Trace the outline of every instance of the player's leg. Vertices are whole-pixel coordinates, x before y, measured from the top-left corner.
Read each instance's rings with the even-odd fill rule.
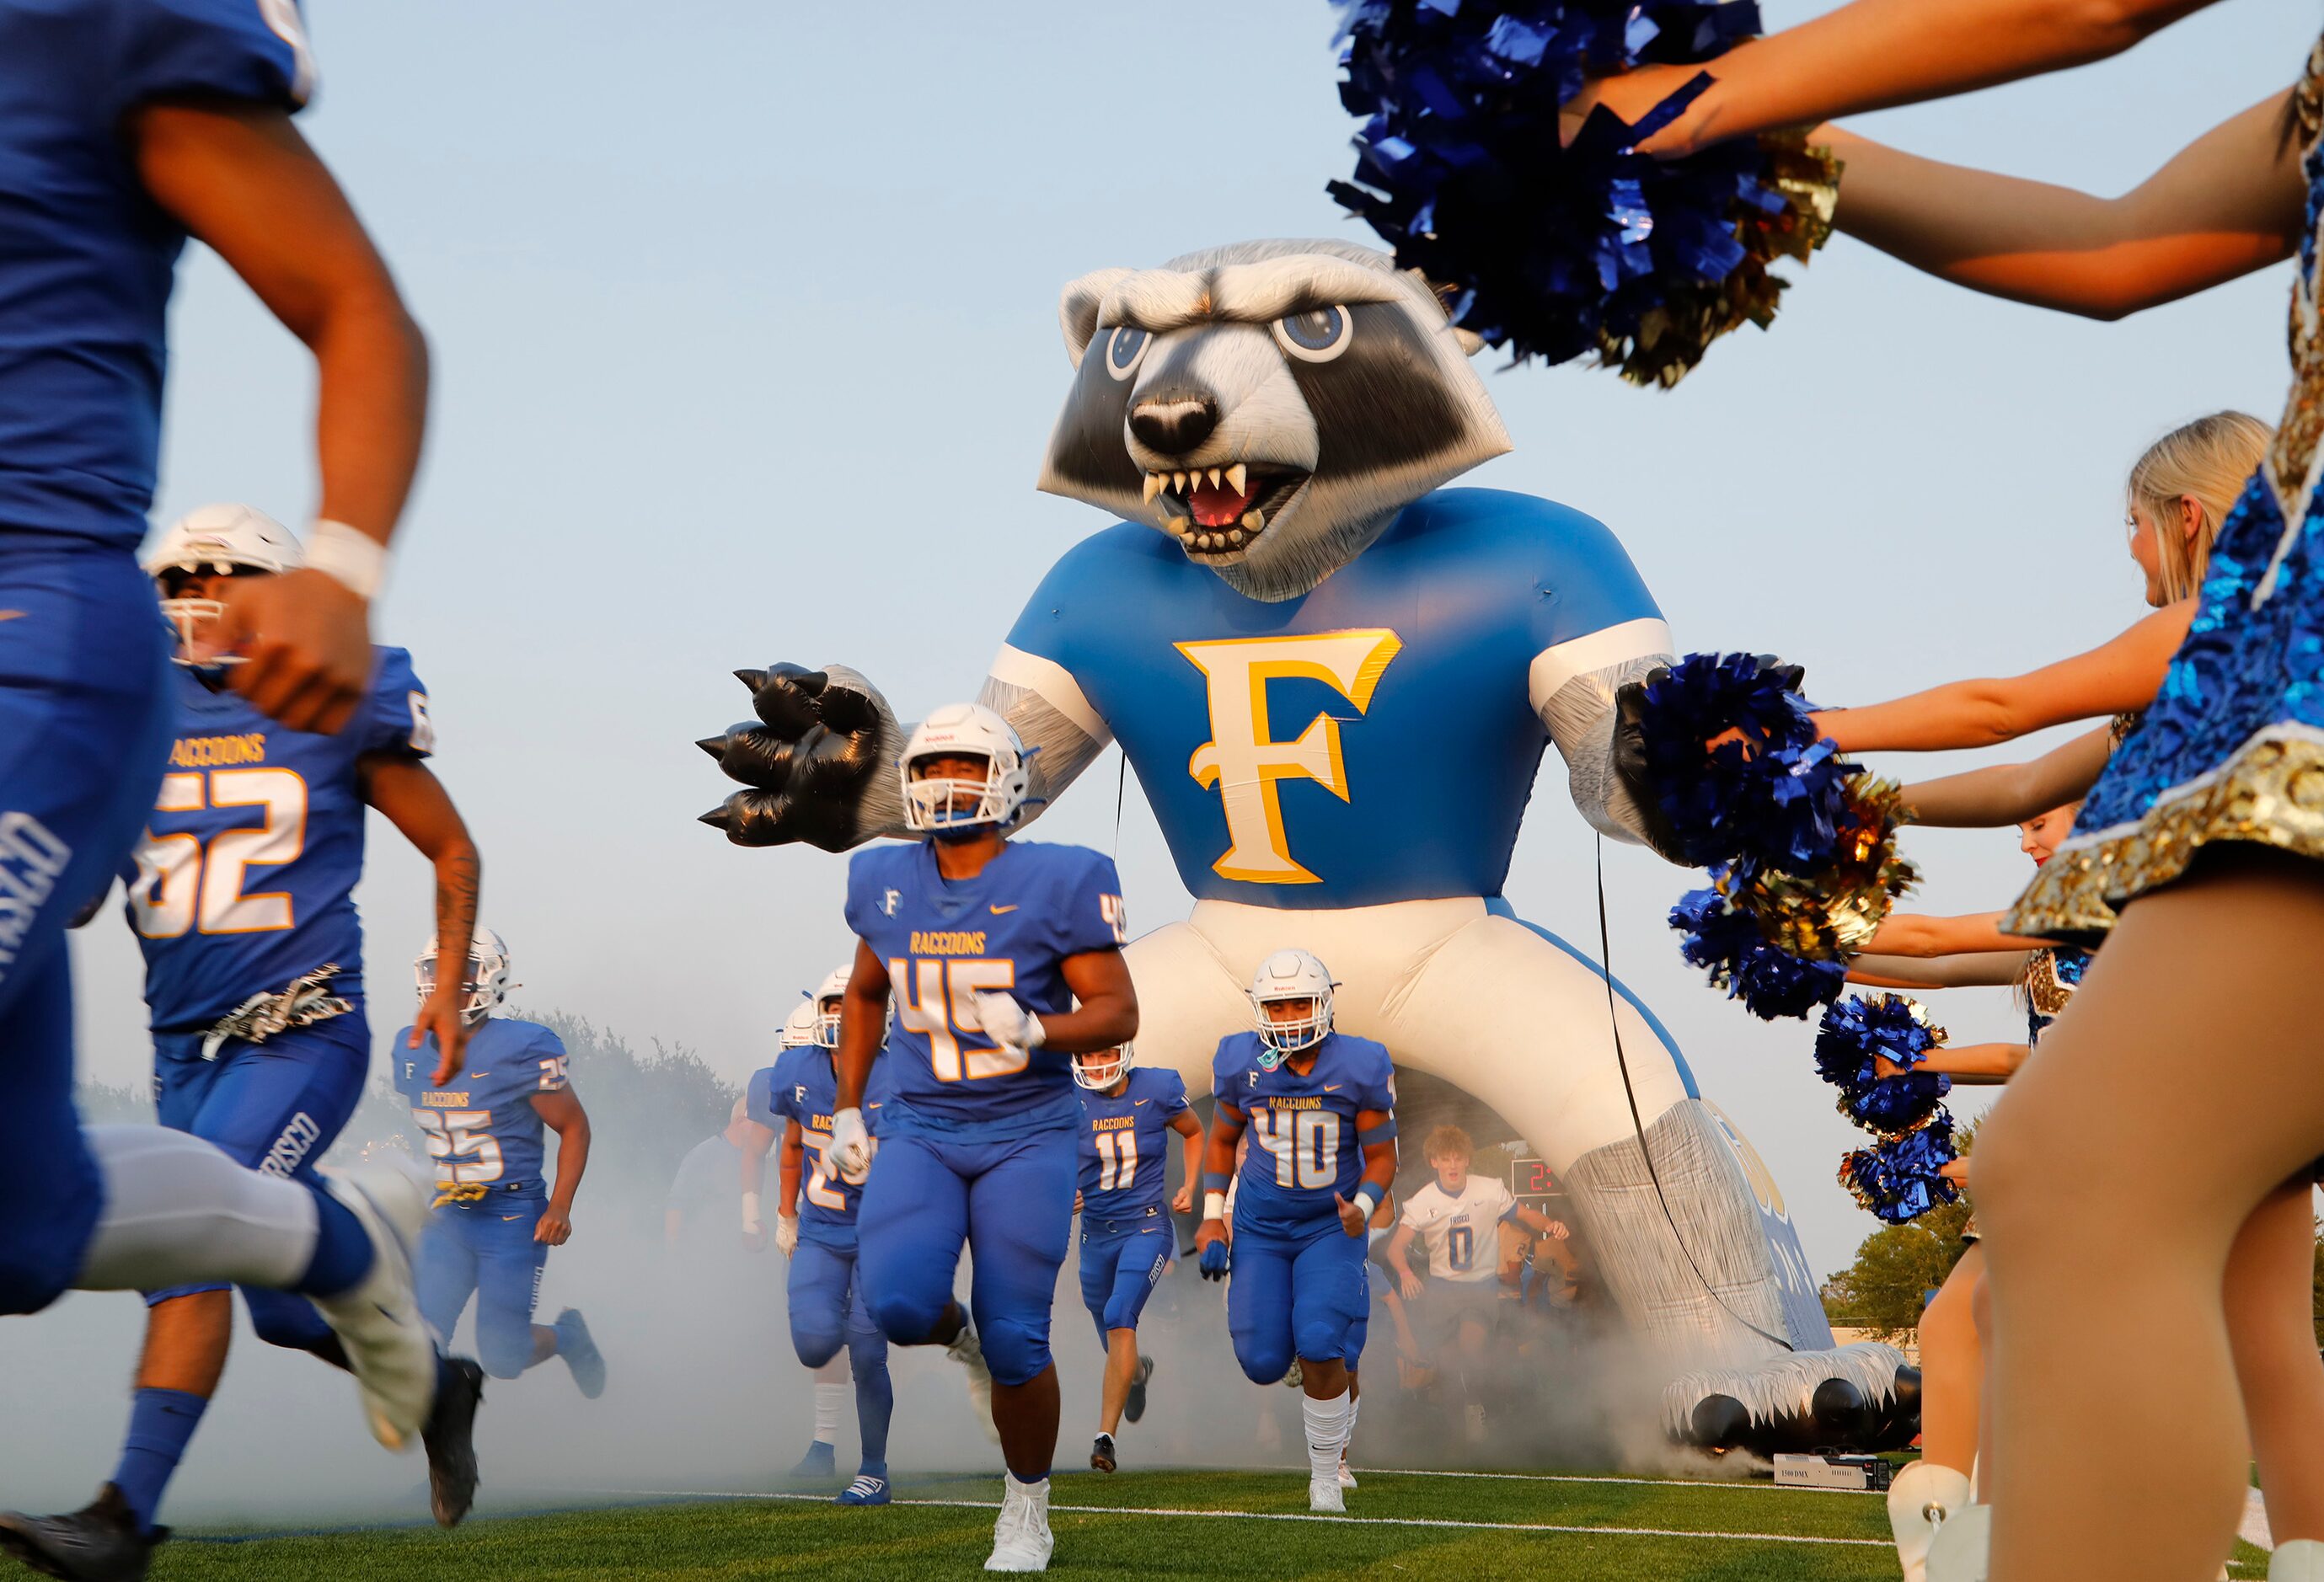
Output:
[[[801,1240],[791,1254],[787,1274],[787,1299],[792,1343],[799,1361],[814,1374],[814,1432],[807,1450],[788,1476],[796,1479],[827,1479],[836,1475],[836,1439],[849,1389],[847,1366],[839,1357],[844,1343],[854,1269],[854,1258],[815,1241]]]
[[[895,1346],[941,1345],[962,1368],[979,1425],[993,1435],[990,1375],[969,1311],[952,1296],[958,1262],[967,1239],[969,1183],[949,1157],[954,1145],[912,1135],[884,1138],[880,1161],[868,1178],[858,1209],[858,1258],[868,1305],[883,1335]]]
[[[1045,1570],[1054,1545],[1047,1521],[1049,1473],[1055,1452],[1060,1410],[1058,1382],[1048,1343],[1056,1283],[1070,1246],[1078,1164],[1074,1132],[1062,1128],[984,1147],[978,1173],[970,1182],[967,1229],[972,1259],[971,1304],[993,1384],[993,1419],[1009,1471],[989,1570]]]
[[[1093,1469],[1110,1474],[1117,1469],[1118,1460],[1113,1437],[1126,1399],[1129,1373],[1125,1370],[1117,1387],[1114,1338],[1109,1327],[1107,1310],[1112,1296],[1116,1266],[1130,1237],[1083,1232],[1078,1251],[1078,1267],[1083,1300],[1106,1358],[1101,1375],[1101,1412],[1099,1429],[1093,1441],[1090,1463]]]
[[[1334,1226],[1299,1246],[1291,1262],[1291,1316],[1294,1347],[1302,1371],[1303,1409],[1309,1451],[1311,1509],[1329,1512],[1345,1509],[1337,1473],[1351,1420],[1347,1359],[1351,1331],[1369,1308],[1369,1288],[1363,1270],[1363,1240],[1342,1235]]]
[[[1357,1488],[1358,1481],[1350,1466],[1350,1454],[1360,1412],[1360,1400],[1359,1366],[1369,1335],[1370,1303],[1368,1300],[1364,1314],[1350,1326],[1344,1359],[1348,1377],[1349,1393],[1346,1423],[1336,1476],[1343,1491]]]
[[[415,1284],[421,1312],[444,1346],[450,1346],[460,1318],[479,1282],[479,1260],[471,1237],[470,1214],[456,1206],[434,1210],[420,1237],[415,1269]]]
[[[532,1320],[549,1247],[533,1235],[541,1207],[538,1200],[517,1198],[497,1200],[489,1198],[468,1211],[478,1240],[477,1358],[489,1376],[510,1380],[557,1354],[558,1332]]]
[[[836,1503],[850,1505],[886,1504],[890,1499],[886,1454],[888,1435],[893,1406],[893,1391],[887,1364],[887,1345],[864,1301],[857,1260],[851,1255],[848,1261],[847,1347],[855,1391],[862,1457],[857,1476],[836,1498]]]
[[[1237,1229],[1232,1246],[1232,1270],[1227,1292],[1228,1323],[1234,1356],[1248,1378],[1263,1386],[1275,1385],[1287,1374],[1295,1357],[1292,1308],[1292,1272],[1296,1246],[1275,1241],[1252,1229]]]
[[[1167,1262],[1168,1232],[1158,1230],[1144,1230],[1121,1237],[1114,1262],[1114,1272],[1102,1320],[1109,1343],[1101,1425],[1110,1436],[1126,1414],[1134,1422],[1142,1412],[1142,1400],[1136,1414],[1128,1412],[1133,1391],[1142,1390],[1144,1377],[1150,1376],[1151,1361],[1139,1356],[1136,1343],[1141,1314]]]

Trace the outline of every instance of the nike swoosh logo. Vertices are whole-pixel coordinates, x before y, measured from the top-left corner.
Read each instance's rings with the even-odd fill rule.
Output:
[[[469,1072],[467,1080],[478,1081],[487,1080],[489,1073],[485,1072]]]
[[[1018,906],[1014,904],[1008,906],[990,905],[989,909],[991,915],[1000,915],[1017,910]]]
[[[520,1215],[505,1215],[501,1217],[503,1222],[512,1222],[521,1219],[525,1216]]]
[[[1345,1084],[1328,1084],[1323,1087],[1323,1091],[1327,1092],[1339,1090]]]
[[[0,611],[0,621],[23,618],[27,612],[18,610]]]
[[[1133,1101],[1133,1107],[1141,1106],[1150,1100],[1145,1099],[1139,1099]]]

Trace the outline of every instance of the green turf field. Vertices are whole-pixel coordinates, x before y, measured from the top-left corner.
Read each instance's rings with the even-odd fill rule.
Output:
[[[1053,1495],[1054,1574],[1117,1578],[1502,1577],[1583,1582],[1641,1577],[1730,1582],[1896,1577],[1882,1501],[1874,1495],[1775,1489],[1770,1485],[1675,1484],[1542,1475],[1363,1474],[1345,1519],[1308,1515],[1304,1478],[1292,1472],[1168,1471],[1059,1476]],[[392,1582],[508,1582],[514,1578],[710,1578],[807,1575],[844,1579],[981,1575],[999,1489],[995,1476],[907,1477],[887,1510],[837,1510],[819,1496],[673,1496],[543,1514],[477,1516],[453,1533],[420,1527],[289,1534],[189,1531],[156,1554],[155,1581],[308,1577]],[[2264,1576],[2264,1556],[2245,1546],[2236,1576]]]

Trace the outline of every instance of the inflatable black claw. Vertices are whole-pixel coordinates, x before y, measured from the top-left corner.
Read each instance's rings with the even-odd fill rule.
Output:
[[[1860,1342],[1827,1350],[1804,1350],[1733,1367],[1692,1373],[1674,1381],[1665,1391],[1665,1421],[1673,1438],[1714,1453],[1742,1449],[1764,1458],[1780,1453],[1860,1452],[1902,1448],[1919,1431],[1920,1375],[1893,1347],[1875,1342]]]
[[[1810,1414],[1819,1443],[1835,1448],[1868,1445],[1878,1424],[1877,1415],[1855,1384],[1848,1379],[1836,1377],[1821,1384],[1812,1395]]]
[[[754,718],[730,727],[722,734],[696,740],[696,745],[717,760],[724,775],[746,786],[699,821],[722,830],[734,844],[755,847],[805,842],[831,851],[845,851],[862,837],[860,815],[867,787],[881,761],[885,705],[849,679],[835,681],[829,672],[781,663],[733,672],[752,692]]]
[[[1703,1398],[1692,1408],[1690,1441],[1702,1448],[1717,1451],[1729,1450],[1745,1441],[1750,1428],[1748,1413],[1741,1403],[1729,1395],[1715,1394]]]

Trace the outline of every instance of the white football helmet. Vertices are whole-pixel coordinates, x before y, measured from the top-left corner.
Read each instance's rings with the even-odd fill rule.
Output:
[[[161,611],[179,632],[178,663],[189,666],[217,666],[238,662],[239,656],[206,654],[198,639],[200,630],[214,624],[224,612],[222,602],[214,599],[171,596],[167,574],[226,575],[237,572],[277,574],[303,566],[303,547],[286,527],[252,507],[235,502],[200,507],[169,527],[144,562],[143,568],[160,584]]]
[[[1030,787],[1025,750],[1017,733],[999,713],[978,704],[947,705],[935,711],[912,730],[899,763],[906,826],[912,831],[931,832],[988,825],[1006,826],[1016,819]],[[914,763],[933,756],[982,757],[989,766],[982,779],[914,777]],[[973,810],[955,810],[954,799],[964,796],[976,799]]]
[[[852,973],[852,963],[832,970],[822,982],[812,1002],[816,1011],[816,1035],[811,1042],[824,1048],[835,1050],[838,1048],[843,999]]]
[[[781,1030],[779,1047],[784,1049],[813,1045],[817,1043],[818,1007],[813,998],[802,998],[790,1013]]]
[[[1257,1031],[1263,1045],[1280,1053],[1296,1053],[1322,1041],[1333,1029],[1334,980],[1319,959],[1305,950],[1286,949],[1272,953],[1258,969],[1250,989]],[[1267,1008],[1269,1004],[1299,1000],[1311,1001],[1310,1015],[1287,1020],[1270,1019]]]
[[[1102,1091],[1111,1088],[1132,1069],[1136,1059],[1133,1045],[1126,1043],[1113,1049],[1073,1056],[1071,1062],[1074,1079],[1077,1085],[1090,1090]]]
[[[507,948],[497,934],[479,924],[473,931],[464,984],[466,995],[462,1008],[463,1022],[471,1026],[479,1024],[504,1001],[510,989],[521,986],[512,980]],[[433,934],[415,961],[415,980],[420,1002],[424,1004],[435,989],[438,975],[438,940]]]

